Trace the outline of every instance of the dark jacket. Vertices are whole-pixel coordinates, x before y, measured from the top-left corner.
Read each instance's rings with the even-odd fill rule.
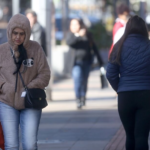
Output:
[[[120,66],[114,63],[109,62],[107,67],[107,71],[106,76],[114,90],[118,92],[128,91],[143,90],[150,90],[150,41],[141,35],[137,34],[132,34],[128,36],[123,45],[121,55],[121,64]]]
[[[69,32],[67,38],[67,43],[70,47],[71,49],[75,50],[75,61],[84,61],[88,60],[92,62],[93,58],[93,54],[95,54],[97,58],[100,65],[102,66],[103,64],[103,62],[100,56],[97,48],[95,44],[92,40],[90,41],[85,35],[84,37],[78,36],[78,37],[73,34],[74,33]]]

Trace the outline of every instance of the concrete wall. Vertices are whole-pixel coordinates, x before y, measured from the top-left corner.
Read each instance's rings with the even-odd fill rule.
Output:
[[[58,46],[54,46],[56,47],[52,50],[52,67],[53,75],[55,80],[63,77],[71,77],[73,64],[74,62],[75,54],[73,50],[69,50],[69,47],[66,45],[62,45]],[[109,49],[102,49],[100,52],[100,54],[104,63],[107,64],[108,60],[108,55]]]
[[[59,78],[66,77],[71,77],[71,74],[74,61],[74,51],[70,51],[68,46],[66,45],[62,45],[60,46],[55,46],[55,47],[52,51],[52,72],[55,80]]]

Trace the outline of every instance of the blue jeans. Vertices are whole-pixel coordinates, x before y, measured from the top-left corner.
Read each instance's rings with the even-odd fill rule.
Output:
[[[21,138],[23,150],[37,150],[37,137],[38,129],[40,121],[41,115],[41,110],[31,109],[17,110],[12,107],[1,102],[0,103],[0,119],[2,126],[4,135],[5,145],[5,150],[19,150],[19,126],[20,124],[21,134]]]
[[[84,62],[76,62],[73,68],[72,73],[74,81],[74,86],[76,97],[77,98],[85,97],[86,96],[87,88],[88,78],[90,70],[91,63],[90,61],[86,61]]]

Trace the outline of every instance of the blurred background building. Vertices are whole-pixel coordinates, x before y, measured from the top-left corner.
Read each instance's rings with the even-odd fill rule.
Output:
[[[66,33],[68,30],[69,22],[72,18],[76,17],[77,18],[82,18],[87,26],[91,28],[94,25],[100,22],[102,23],[108,32],[111,32],[114,21],[115,17],[116,19],[116,14],[115,9],[118,4],[122,2],[126,3],[131,9],[134,13],[139,15],[144,18],[145,20],[148,15],[149,17],[150,9],[150,1],[148,0],[74,0],[42,0],[44,1],[36,0],[38,1],[30,0],[0,0],[0,13],[1,29],[2,27],[2,22],[8,22],[11,16],[16,13],[20,12],[20,13],[24,14],[26,9],[28,8],[32,8],[33,9],[37,12],[39,21],[45,28],[44,18],[46,18],[43,16],[44,12],[41,15],[41,10],[43,11],[42,7],[42,5],[44,9],[44,4],[49,4],[53,5],[54,12],[53,12],[55,16],[55,37],[57,41],[56,44],[61,44],[62,40],[65,39]],[[40,7],[37,5],[41,5],[41,9],[36,10]],[[45,9],[45,16],[46,14],[47,13]]]
[[[41,0],[0,0],[0,44],[7,41],[6,30],[7,24],[12,15],[18,13],[25,14],[26,9],[30,8],[34,10],[37,14],[39,23],[42,25],[46,32],[46,37],[47,57],[48,61],[51,66],[52,70],[53,80],[54,81],[59,78],[66,76],[70,76],[70,69],[66,68],[71,54],[70,55],[68,47],[65,40],[67,33],[69,29],[69,23],[72,18],[82,18],[84,22],[88,28],[92,33],[97,45],[99,49],[99,53],[101,53],[105,62],[107,63],[108,54],[112,41],[112,31],[115,20],[117,16],[116,13],[116,6],[122,2],[127,4],[130,8],[132,14],[137,14],[143,18],[147,23],[149,30],[150,28],[150,0]]]

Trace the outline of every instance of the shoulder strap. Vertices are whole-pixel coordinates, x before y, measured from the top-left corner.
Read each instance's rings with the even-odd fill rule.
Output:
[[[27,88],[25,84],[21,74],[19,70],[19,75],[22,82],[22,86],[23,85],[26,90]]]
[[[19,73],[19,74],[22,84],[26,90],[26,86],[23,79],[21,73],[20,72],[20,70],[17,74],[16,79],[15,92],[17,91],[17,85],[18,77],[18,73]],[[12,49],[10,46],[10,50],[12,54],[12,56],[15,62],[17,62]]]

